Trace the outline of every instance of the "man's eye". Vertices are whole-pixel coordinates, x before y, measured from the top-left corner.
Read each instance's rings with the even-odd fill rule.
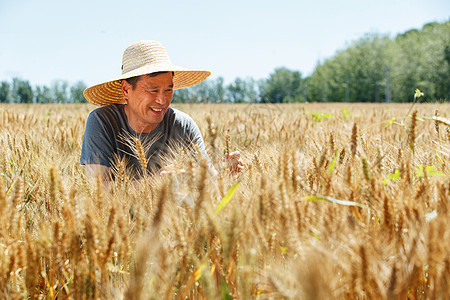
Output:
[[[167,92],[173,92],[173,89],[169,89],[167,90],[165,91]]]

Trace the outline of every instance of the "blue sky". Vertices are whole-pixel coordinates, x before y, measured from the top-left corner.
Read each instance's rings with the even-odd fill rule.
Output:
[[[50,84],[53,79],[63,79],[73,83],[82,79],[88,86],[108,80],[120,74],[122,54],[127,46],[139,39],[158,40],[165,45],[173,63],[186,67],[212,70],[212,79],[222,75],[228,83],[238,77],[267,78],[274,69],[282,66],[301,71],[305,77],[311,73],[319,60],[324,60],[366,33],[397,34],[413,28],[419,29],[425,24],[433,21],[442,22],[450,20],[450,0],[342,0],[286,1],[247,0],[209,1],[200,0],[142,1],[91,0],[87,1],[41,0],[0,0],[0,81],[18,77],[29,80],[32,85]]]

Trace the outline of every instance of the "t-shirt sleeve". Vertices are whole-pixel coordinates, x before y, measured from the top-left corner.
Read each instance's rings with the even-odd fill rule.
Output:
[[[107,122],[102,116],[95,111],[92,111],[86,122],[86,126],[83,140],[80,160],[80,164],[86,165],[87,164],[98,164],[111,167],[111,160],[115,151],[112,142],[113,140],[111,136],[112,133],[108,131]]]
[[[197,144],[200,150],[203,157],[210,161],[210,159],[206,151],[203,137],[202,136],[201,132],[198,126],[191,117],[187,116],[186,121],[186,126],[188,138],[190,143]]]

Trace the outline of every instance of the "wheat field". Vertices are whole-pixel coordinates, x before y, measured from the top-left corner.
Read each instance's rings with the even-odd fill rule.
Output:
[[[202,131],[208,152],[219,174],[212,178],[205,161],[180,149],[168,161],[176,171],[170,174],[149,176],[140,181],[130,181],[123,162],[117,162],[114,182],[88,181],[78,163],[86,118],[94,106],[86,105],[2,105],[0,111],[0,298],[15,299],[438,299],[450,299],[450,105],[430,104],[396,104],[309,104],[175,105],[191,115]],[[239,174],[230,173],[222,161],[223,153],[240,150],[246,169]]]

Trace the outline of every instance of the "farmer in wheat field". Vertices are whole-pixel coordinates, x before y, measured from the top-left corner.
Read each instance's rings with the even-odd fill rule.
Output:
[[[133,142],[137,137],[146,153],[147,170],[152,173],[165,171],[163,156],[169,152],[171,148],[177,146],[194,151],[200,151],[202,156],[210,162],[200,130],[196,124],[190,116],[170,106],[174,90],[190,87],[203,81],[210,75],[210,71],[198,70],[191,70],[172,64],[166,51],[161,43],[154,41],[139,41],[134,43],[124,51],[122,65],[122,75],[109,81],[88,88],[83,92],[88,102],[102,106],[91,112],[87,120],[83,141],[80,161],[85,167],[86,174],[90,177],[100,175],[106,180],[111,178],[111,171],[115,160],[123,159],[136,176],[142,175],[142,160],[136,152],[136,146]],[[235,152],[225,157],[232,170],[241,170],[243,165],[239,157],[239,152]]]

